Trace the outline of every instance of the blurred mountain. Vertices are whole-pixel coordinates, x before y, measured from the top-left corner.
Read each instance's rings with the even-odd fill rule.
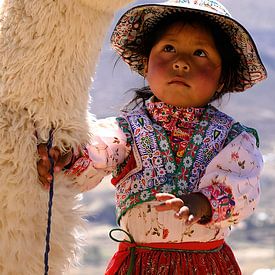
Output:
[[[234,228],[228,241],[232,246],[245,275],[249,275],[259,268],[275,268],[275,204],[274,200],[275,188],[275,79],[275,15],[275,0],[254,1],[248,0],[235,1],[231,0],[223,0],[222,2],[230,11],[233,16],[249,30],[258,48],[260,54],[268,72],[268,79],[256,85],[251,89],[243,93],[233,94],[223,99],[219,107],[223,111],[231,115],[237,120],[248,126],[256,128],[260,137],[261,147],[266,163],[262,176],[262,195],[260,204],[254,215]],[[83,266],[70,274],[80,275],[93,274],[103,274],[104,267],[117,246],[108,237],[108,229],[115,227],[114,208],[114,191],[110,183],[110,179],[106,178],[103,183],[94,190],[84,195],[84,203],[89,214],[87,218],[90,223],[87,234],[87,248],[82,258]],[[142,87],[146,84],[143,78],[132,72],[110,48],[109,43],[109,38],[112,26],[104,44],[91,91],[92,102],[89,110],[100,118],[117,115],[121,107],[132,98],[133,94],[129,89]],[[141,3],[145,1],[137,1]]]

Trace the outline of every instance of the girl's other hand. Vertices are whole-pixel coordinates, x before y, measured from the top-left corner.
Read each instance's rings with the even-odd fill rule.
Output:
[[[45,144],[39,144],[37,148],[40,159],[37,163],[37,167],[39,178],[40,181],[45,189],[49,189],[50,183],[52,179],[52,177],[50,173],[50,158],[49,160],[47,145]],[[72,150],[67,153],[62,155],[61,152],[58,147],[54,147],[50,149],[49,154],[53,159],[54,161],[54,172],[58,172],[60,171],[72,161],[73,154]]]
[[[202,218],[209,217],[210,221],[212,214],[212,210],[209,202],[207,198],[203,194],[199,193],[193,193],[181,196],[181,198],[178,198],[171,194],[167,193],[160,193],[156,194],[157,201],[160,201],[161,203],[155,207],[157,211],[162,211],[175,210],[175,218],[185,220],[186,225],[190,225],[199,222]]]

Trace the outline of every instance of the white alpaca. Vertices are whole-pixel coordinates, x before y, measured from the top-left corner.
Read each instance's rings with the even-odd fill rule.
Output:
[[[97,59],[106,30],[111,21],[114,11],[131,1],[127,0],[2,0],[0,18],[0,142],[0,275],[18,275],[43,274],[44,270],[43,262],[47,221],[48,193],[42,189],[38,183],[37,166],[37,144],[48,140],[50,128],[54,127],[54,145],[64,149],[71,146],[75,148],[80,144],[85,144],[89,139],[87,115],[89,97],[88,92]],[[62,274],[73,260],[78,248],[78,244],[74,232],[77,226],[81,225],[81,216],[77,208],[78,202],[76,196],[77,192],[65,187],[70,183],[68,179],[59,175],[55,180],[55,189],[51,241],[51,249],[49,261],[50,269],[49,274]]]

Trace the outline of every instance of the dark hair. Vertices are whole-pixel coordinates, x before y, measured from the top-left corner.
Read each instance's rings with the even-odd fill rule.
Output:
[[[237,81],[237,72],[240,62],[240,58],[233,46],[228,35],[219,24],[205,15],[197,13],[179,13],[175,14],[169,15],[159,21],[150,29],[144,33],[143,44],[139,49],[138,54],[143,56],[148,59],[153,46],[160,40],[162,36],[171,25],[178,22],[182,22],[184,24],[199,24],[211,32],[216,46],[222,61],[222,69],[220,82],[223,83],[223,88],[219,93],[215,93],[211,101],[221,98],[226,93],[233,92]],[[146,100],[153,95],[148,86],[141,89],[133,89],[136,93],[134,99],[126,106],[128,106],[135,102],[134,108],[141,104],[144,105]]]

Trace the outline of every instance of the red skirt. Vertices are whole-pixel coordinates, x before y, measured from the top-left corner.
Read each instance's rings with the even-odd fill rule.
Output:
[[[204,243],[200,242],[180,243],[157,243],[135,244],[127,242],[123,242],[119,244],[119,248],[111,260],[106,270],[105,275],[124,275],[128,274],[135,275],[205,275],[241,275],[241,271],[230,247],[223,241],[223,240]]]

